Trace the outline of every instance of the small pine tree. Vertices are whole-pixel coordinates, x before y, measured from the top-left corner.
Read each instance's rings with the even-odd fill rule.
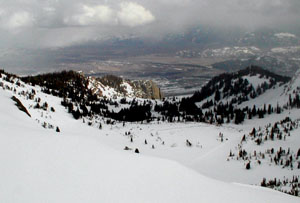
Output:
[[[58,126],[57,125],[56,132],[60,132],[60,130]]]
[[[266,187],[266,178],[263,178],[262,183],[261,181],[261,186],[264,187]]]
[[[135,153],[139,153],[139,151],[137,147],[135,150]]]
[[[215,93],[215,101],[219,101],[220,99],[220,93],[218,89],[217,89]]]
[[[251,168],[250,163],[249,161],[246,165],[246,169],[249,170]]]

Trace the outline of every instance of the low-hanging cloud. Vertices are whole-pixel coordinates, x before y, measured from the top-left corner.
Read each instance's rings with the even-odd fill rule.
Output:
[[[33,47],[69,46],[75,43],[84,43],[91,40],[100,40],[111,36],[126,35],[140,35],[150,37],[158,37],[170,33],[176,33],[181,32],[191,27],[200,25],[223,26],[239,26],[250,29],[254,29],[260,27],[274,27],[289,26],[300,27],[300,0],[294,0],[191,0],[116,0],[112,1],[106,0],[11,0],[0,0],[0,40],[3,42],[0,47],[14,46]]]
[[[90,6],[86,5],[81,5],[79,11],[75,12],[75,14],[71,14],[70,16],[66,16],[63,21],[65,25],[76,26],[76,25],[83,26],[90,26],[102,24],[109,24],[113,22],[114,20],[114,13],[112,9],[110,7],[103,5]]]
[[[132,2],[124,2],[120,4],[121,9],[117,12],[117,16],[118,20],[122,25],[127,26],[133,27],[149,23],[153,22],[155,19],[155,18],[151,12],[140,5],[136,3]]]
[[[63,21],[65,25],[70,26],[93,26],[102,25],[117,26],[121,25],[123,26],[134,27],[144,25],[153,22],[155,18],[152,13],[141,5],[134,2],[121,2],[118,6],[112,7],[104,4],[92,5],[87,5],[83,4],[79,5],[77,9],[74,9],[71,13],[65,16]]]
[[[7,12],[3,10],[0,10],[1,27],[8,30],[15,31],[18,29],[26,27],[30,27],[34,25],[34,21],[35,21],[33,17],[30,13],[25,11],[21,11],[10,13]]]

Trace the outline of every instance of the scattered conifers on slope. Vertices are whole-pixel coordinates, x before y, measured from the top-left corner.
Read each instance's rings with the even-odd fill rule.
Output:
[[[254,127],[249,134],[244,134],[239,144],[235,148],[234,150],[230,150],[229,154],[228,161],[237,161],[242,162],[246,165],[246,169],[250,170],[254,168],[261,167],[266,165],[283,169],[283,175],[286,170],[295,172],[292,179],[283,176],[267,181],[265,177],[260,185],[274,189],[296,196],[300,196],[300,184],[299,180],[300,176],[298,175],[300,170],[300,149],[299,142],[300,140],[298,135],[299,131],[300,123],[299,119],[293,121],[288,116],[286,118],[273,124],[270,123],[263,127],[258,128]]]
[[[257,66],[250,66],[243,70],[233,73],[225,73],[215,77],[211,80],[197,92],[191,97],[194,102],[200,102],[212,96],[214,97],[210,99],[216,104],[224,99],[231,99],[231,102],[236,103],[241,103],[245,100],[252,99],[258,96],[267,90],[272,88],[277,84],[282,84],[287,83],[290,79],[289,77],[283,76],[278,75],[271,72],[263,69]],[[258,76],[257,81],[259,81],[259,79],[264,80],[256,86],[248,80],[249,77]],[[229,98],[233,96],[236,98]]]

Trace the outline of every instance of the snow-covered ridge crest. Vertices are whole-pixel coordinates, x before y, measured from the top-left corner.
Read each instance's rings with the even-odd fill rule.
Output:
[[[300,90],[300,69],[299,69],[292,78],[291,80],[287,85],[284,90],[284,94],[287,95],[294,94],[292,95],[297,94],[299,94]]]
[[[291,81],[290,82],[290,86],[294,87],[293,88],[293,89],[298,88],[300,88],[300,68],[295,74]]]

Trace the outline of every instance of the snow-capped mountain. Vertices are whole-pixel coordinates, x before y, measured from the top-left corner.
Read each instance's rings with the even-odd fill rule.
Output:
[[[195,46],[180,47],[175,53],[177,57],[195,59],[206,62],[206,60],[210,61],[207,67],[211,67],[219,70],[230,71],[237,71],[243,69],[248,66],[253,65],[263,67],[278,74],[293,76],[299,66],[299,52],[300,39],[298,35],[293,33],[277,31],[270,29],[264,29],[262,30],[257,30],[253,32],[240,32],[236,31],[235,35],[228,34],[227,40],[216,37],[217,35],[210,33],[212,38],[216,38],[212,42],[206,41],[206,36],[201,33],[193,32],[200,40],[199,44],[197,46],[197,41],[190,40]],[[222,32],[223,36],[227,35]]]
[[[204,50],[201,54],[202,57],[226,57],[230,58],[235,57],[245,57],[254,56],[262,53],[262,51],[258,48],[254,46],[247,47],[243,47],[236,46],[232,47],[227,47],[216,49],[208,49]]]
[[[88,82],[83,86],[80,77],[59,89],[50,78],[43,78],[42,86],[33,86],[22,81],[19,77],[0,72],[0,123],[2,131],[0,135],[1,167],[0,200],[6,202],[172,202],[298,202],[299,198],[266,188],[273,188],[297,196],[300,171],[297,167],[299,163],[297,154],[300,140],[297,121],[300,111],[293,104],[286,108],[278,104],[282,109],[279,115],[275,112],[265,113],[263,119],[253,115],[251,119],[246,117],[240,125],[235,125],[233,121],[216,126],[215,123],[196,122],[201,113],[193,105],[193,100],[177,98],[165,99],[164,101],[129,98],[104,99],[87,88]],[[299,73],[291,80],[256,68],[248,69],[232,78],[230,83],[233,87],[240,80],[257,90],[258,87],[269,86],[261,94],[233,106],[236,110],[248,102],[259,102],[270,94],[269,101],[277,99],[278,92],[289,95],[299,88]],[[214,107],[223,102],[232,100],[233,96],[224,96],[220,82],[215,83],[220,91],[220,98]],[[277,121],[278,129],[273,140],[269,139],[269,133]],[[278,165],[273,161],[278,150],[282,156]],[[291,154],[293,160],[283,169],[280,164],[282,159],[285,166],[287,161]],[[256,139],[267,135],[269,140],[264,140],[258,145]],[[127,122],[132,116],[139,117],[138,122]],[[238,88],[237,94],[242,95],[243,88]],[[258,130],[252,140],[254,126]],[[274,154],[265,152],[274,148]],[[237,112],[232,113],[234,117],[241,115]],[[289,101],[289,96],[281,96]],[[277,138],[282,131],[282,139]],[[215,99],[215,90],[211,97]],[[243,156],[238,156],[241,149]],[[40,82],[32,80],[31,84]],[[275,186],[273,178],[277,178]],[[281,153],[280,148],[286,151]],[[261,159],[264,153],[265,159]],[[145,110],[146,114],[141,115]]]
[[[258,30],[258,31],[246,33],[238,40],[239,45],[240,44],[247,45],[251,45],[253,46],[258,45],[261,47],[265,47],[284,46],[288,46],[299,45],[299,37],[296,35],[291,33],[285,32],[279,32],[272,30]]]

